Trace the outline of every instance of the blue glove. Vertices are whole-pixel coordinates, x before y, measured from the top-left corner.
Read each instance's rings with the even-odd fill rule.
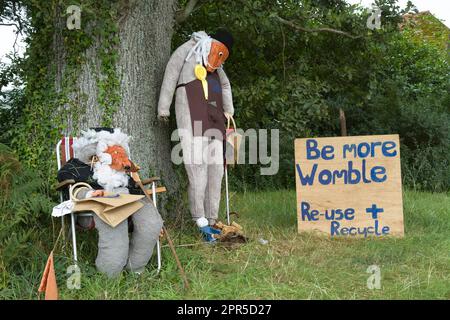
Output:
[[[215,234],[219,234],[222,232],[209,226],[207,226],[199,228],[206,242],[215,242],[217,239],[212,236]]]

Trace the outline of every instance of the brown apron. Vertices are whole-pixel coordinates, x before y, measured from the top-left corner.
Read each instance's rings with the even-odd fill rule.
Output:
[[[190,111],[192,128],[194,132],[194,122],[202,121],[202,136],[214,136],[214,134],[204,133],[209,129],[218,129],[222,134],[222,137],[215,137],[222,140],[225,135],[225,124],[226,118],[223,111],[222,90],[219,76],[218,76],[217,72],[211,73],[208,72],[206,79],[208,84],[208,100],[205,99],[202,84],[200,80],[196,79],[184,85],[180,85],[177,87],[184,86],[186,91]],[[198,132],[193,134],[199,136]]]

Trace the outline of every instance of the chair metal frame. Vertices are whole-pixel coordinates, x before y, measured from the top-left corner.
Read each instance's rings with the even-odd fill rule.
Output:
[[[78,138],[66,136],[59,140],[56,146],[57,166],[59,171],[64,164],[70,159],[75,156],[72,148],[73,142]],[[76,235],[76,227],[75,223],[76,219],[75,215],[81,217],[93,217],[94,213],[78,213],[70,212],[71,225],[70,230],[71,230],[73,253],[73,257],[76,265],[78,262],[77,242]],[[157,256],[157,272],[159,273],[161,269],[162,265],[161,252],[161,246],[158,238],[156,246]],[[151,180],[152,186],[152,197],[154,206],[157,207],[156,186],[156,182],[159,180]],[[61,227],[63,230],[65,226],[64,219],[64,214],[61,218]],[[64,200],[63,196],[63,192],[64,191],[60,190],[60,201],[63,202]],[[61,147],[64,144],[64,153]]]

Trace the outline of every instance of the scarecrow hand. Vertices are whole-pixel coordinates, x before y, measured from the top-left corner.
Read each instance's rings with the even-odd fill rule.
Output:
[[[159,120],[165,123],[168,123],[169,121],[169,116],[161,115],[159,115],[158,118]]]
[[[105,191],[103,190],[95,190],[94,193],[93,191],[91,196],[94,197],[103,197],[105,193]]]
[[[233,115],[227,112],[224,112],[224,114],[227,120],[229,120],[232,116]]]

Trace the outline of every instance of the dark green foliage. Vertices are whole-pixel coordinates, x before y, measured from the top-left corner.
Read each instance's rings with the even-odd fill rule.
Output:
[[[32,251],[36,249],[29,245],[31,242],[36,243],[37,238],[43,242],[50,237],[45,231],[51,225],[50,218],[50,214],[54,203],[48,195],[48,187],[44,179],[40,178],[38,172],[22,167],[21,165],[11,150],[4,145],[0,144],[0,253],[0,290],[8,286],[8,279],[11,274],[17,274],[17,270],[20,264],[32,255]]]
[[[383,88],[379,91],[368,106],[352,114],[348,120],[352,128],[351,133],[355,135],[399,133],[401,141],[402,176],[404,184],[415,189],[422,189],[434,191],[444,191],[449,189],[450,183],[450,158],[448,150],[450,150],[450,116],[448,112],[442,111],[443,98],[422,98],[414,99],[405,97],[398,83],[386,81]]]
[[[403,33],[392,37],[382,52],[383,59],[379,59],[376,71],[376,77],[371,81],[369,95],[366,103],[348,115],[348,122],[351,134],[379,134],[396,133],[400,134],[401,144],[402,174],[404,183],[409,187],[434,191],[447,191],[450,187],[450,68],[446,55],[436,45],[424,42],[418,43],[412,40],[410,33]]]

